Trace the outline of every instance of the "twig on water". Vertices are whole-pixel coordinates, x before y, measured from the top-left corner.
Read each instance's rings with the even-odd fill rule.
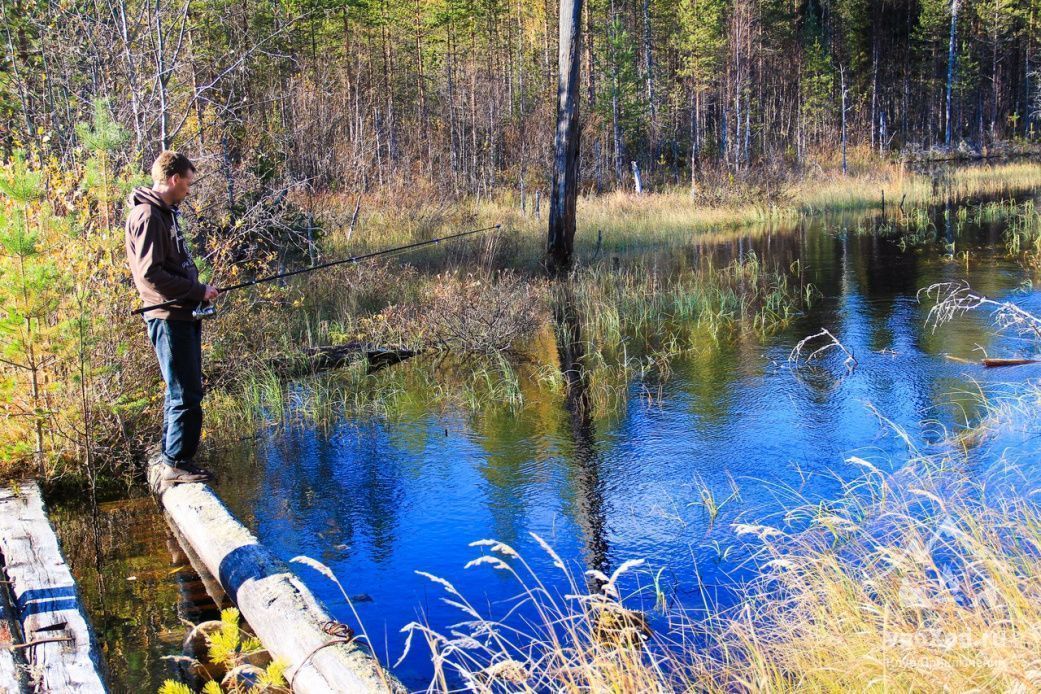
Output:
[[[859,364],[853,353],[848,349],[826,328],[822,328],[819,332],[804,338],[796,344],[790,353],[789,360],[797,366],[801,363],[808,363],[818,358],[830,349],[836,348],[846,355],[843,365],[850,374]],[[820,337],[827,337],[828,341],[802,359],[802,352],[807,344]]]

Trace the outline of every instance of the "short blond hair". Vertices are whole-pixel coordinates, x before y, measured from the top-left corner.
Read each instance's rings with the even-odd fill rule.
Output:
[[[165,183],[171,176],[176,175],[186,176],[189,171],[195,172],[196,169],[193,163],[184,155],[176,151],[170,150],[165,150],[157,157],[152,166],[151,173],[154,183],[158,184]]]

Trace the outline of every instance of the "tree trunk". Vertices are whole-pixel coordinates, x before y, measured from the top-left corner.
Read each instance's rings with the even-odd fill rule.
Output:
[[[134,60],[131,54],[131,40],[126,17],[126,5],[125,0],[121,0],[118,5],[120,39],[122,43],[123,55],[126,64],[128,83],[128,89],[133,117],[133,127],[135,135],[135,152],[141,152],[144,138],[141,128],[142,116],[140,104],[138,98],[138,85]],[[203,126],[200,121],[200,131]]]
[[[579,54],[580,24],[583,0],[560,0],[559,39],[558,47],[559,65],[557,119],[555,140],[554,166],[547,251],[550,268],[559,275],[571,268],[576,219],[577,188],[579,183],[579,155],[580,132],[577,94],[579,89]]]
[[[649,0],[643,0],[642,9],[643,31],[643,53],[646,89],[649,113],[649,152],[653,163],[657,158],[657,113],[654,86],[654,66],[652,48],[651,23],[649,9]]]
[[[424,68],[423,27],[420,2],[417,0],[414,7],[416,30],[415,42],[416,56],[417,87],[419,99],[420,117],[422,129],[423,145],[425,149],[427,174],[432,173],[433,167],[432,161],[433,157],[430,133],[430,122],[426,94],[426,79]]]
[[[596,91],[596,79],[594,59],[594,55],[593,36],[591,28],[592,20],[591,16],[593,11],[591,6],[587,4],[584,8],[585,60],[587,75],[587,107],[591,113],[595,110]]]
[[[690,167],[690,190],[692,197],[697,195],[697,181],[699,165],[700,145],[700,92],[695,88],[692,94],[692,110],[690,131],[691,144]]]
[[[841,141],[842,163],[842,171],[843,175],[847,175],[848,171],[847,166],[847,90],[845,76],[845,68],[840,66],[841,113]]]
[[[950,148],[952,140],[952,129],[951,114],[953,81],[955,76],[956,46],[956,31],[958,14],[960,6],[960,0],[951,0],[951,19],[949,39],[948,64],[946,86],[945,117],[946,124],[945,129],[945,146]]]
[[[156,43],[156,61],[157,81],[160,111],[160,149],[164,150],[169,147],[168,130],[168,107],[167,80],[164,51],[164,38],[161,18],[162,6],[159,0],[155,0],[153,8],[155,13]]]
[[[878,50],[877,37],[874,30],[872,30],[872,87],[870,125],[871,145],[874,146],[876,142],[876,128],[878,121]]]
[[[612,139],[615,176],[615,185],[621,185],[623,180],[622,165],[624,154],[621,134],[619,92],[620,88],[618,60],[615,48],[615,39],[614,30],[616,18],[614,4],[612,0],[608,25],[608,40],[610,47],[610,59],[612,83],[611,89],[612,111]]]

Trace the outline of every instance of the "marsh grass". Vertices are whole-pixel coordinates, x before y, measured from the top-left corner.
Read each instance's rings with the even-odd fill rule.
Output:
[[[293,420],[326,422],[349,413],[391,417],[454,409],[466,412],[499,408],[519,411],[527,400],[559,394],[562,383],[552,309],[561,302],[560,286],[568,286],[580,328],[588,395],[597,416],[611,416],[635,395],[652,405],[672,372],[672,362],[719,340],[761,340],[789,323],[816,296],[814,288],[803,281],[800,268],[774,268],[750,252],[743,259],[717,267],[707,260],[691,266],[668,259],[649,270],[643,261],[617,267],[605,259],[581,269],[564,285],[553,286],[544,279],[507,271],[482,276],[461,272],[411,276],[409,288],[396,287],[386,269],[366,269],[367,281],[386,288],[385,293],[367,287],[365,296],[331,286],[289,320],[277,320],[277,304],[260,307],[273,322],[253,321],[243,330],[277,326],[282,336],[273,331],[257,336],[250,369],[238,369],[236,382],[214,394],[215,423],[228,431]],[[370,374],[364,357],[333,373],[290,381],[278,366],[300,362],[291,345],[297,340],[308,346],[354,341],[422,350],[419,358]],[[271,302],[295,300],[288,296]]]
[[[754,252],[717,269],[708,261],[702,266],[673,273],[651,271],[639,265],[616,271],[595,268],[581,272],[576,277],[573,290],[583,335],[588,344],[587,353],[600,352],[607,361],[670,358],[699,347],[705,338],[720,339],[730,332],[746,330],[763,337],[788,324],[807,300],[812,301],[814,294],[798,273],[793,276],[789,269],[766,267]]]
[[[595,196],[581,196],[578,200],[576,250],[583,259],[602,253],[631,251],[721,233],[740,227],[764,227],[797,219],[800,215],[880,210],[884,194],[889,215],[950,202],[957,204],[980,198],[1010,198],[1035,190],[1041,181],[1041,164],[1031,161],[1010,161],[1002,163],[939,168],[931,172],[913,172],[905,163],[870,160],[847,176],[816,170],[805,171],[799,178],[783,178],[768,186],[736,179],[723,172],[713,180],[711,190],[692,197],[688,188],[666,188],[639,196],[622,191]],[[324,195],[316,205],[317,218],[326,230],[323,244],[329,257],[398,245],[464,229],[502,222],[503,231],[455,246],[453,250],[422,251],[411,257],[416,265],[437,264],[434,255],[471,265],[537,268],[542,260],[548,204],[537,218],[531,203],[522,211],[518,195],[506,189],[493,196],[451,203],[435,194],[366,199],[355,230],[348,235],[347,228],[357,196]]]
[[[890,213],[900,212],[901,208],[925,208],[948,202],[957,204],[980,198],[1010,198],[1036,190],[1041,176],[1041,164],[1031,161],[1014,161],[993,165],[966,166],[940,169],[930,173],[913,173],[899,163],[878,167],[871,174],[857,177],[828,177],[798,183],[792,193],[792,198],[803,211],[818,213],[880,209],[884,190],[887,209]]]

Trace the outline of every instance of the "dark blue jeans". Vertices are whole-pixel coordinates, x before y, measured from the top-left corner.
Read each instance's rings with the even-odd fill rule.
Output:
[[[154,347],[161,371],[167,386],[166,390],[161,445],[164,462],[174,464],[191,461],[197,451],[200,438],[203,414],[201,404],[203,397],[201,346],[201,321],[187,321],[156,319],[146,319],[150,339]]]

